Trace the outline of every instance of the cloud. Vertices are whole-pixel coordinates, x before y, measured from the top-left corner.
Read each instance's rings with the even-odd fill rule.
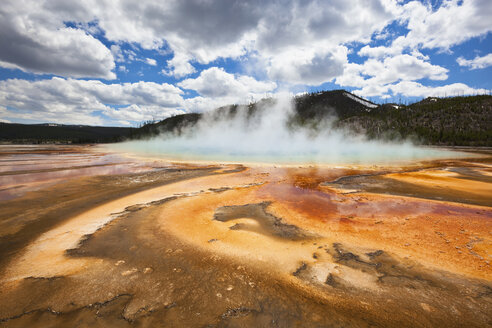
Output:
[[[271,54],[288,49],[293,46],[318,46],[322,44],[337,45],[354,41],[361,42],[369,42],[372,34],[383,29],[387,24],[395,18],[395,7],[392,1],[367,0],[369,1],[352,0],[346,1],[334,0],[332,1],[287,1],[281,5],[266,8],[265,17],[260,23],[258,35],[258,48]]]
[[[376,84],[372,85],[370,84],[366,84],[365,86],[360,89],[352,91],[355,94],[362,97],[375,97],[380,96],[385,99],[388,94],[389,89],[390,85],[386,85]]]
[[[319,85],[324,82],[329,81],[343,73],[343,66],[347,61],[347,49],[344,47],[337,47],[333,52],[321,53],[317,54],[305,49],[294,50],[275,59],[272,59],[267,71],[270,78],[295,84]]]
[[[113,55],[101,42],[81,29],[65,27],[60,19],[50,20],[48,14],[41,6],[41,2],[23,2],[6,0],[1,3],[0,10],[0,66],[8,68],[17,68],[25,71],[43,74],[43,73],[74,77],[90,77],[108,79],[113,79],[117,77],[112,71],[115,67]]]
[[[242,104],[259,100],[266,97],[272,96],[278,85],[274,82],[269,82],[259,81],[251,77],[243,75],[236,75],[228,73],[222,68],[216,67],[212,67],[201,72],[199,76],[193,79],[186,79],[177,84],[182,88],[195,91],[200,95],[196,97],[185,99],[184,109],[188,112],[205,112],[225,105],[236,104]]]
[[[366,45],[359,50],[358,55],[362,57],[364,56],[368,57],[377,58],[383,58],[383,57],[401,54],[403,49],[400,47],[390,47],[382,46],[372,47],[368,45]]]
[[[362,75],[364,68],[363,64],[349,63],[344,64],[344,70],[342,75],[338,76],[335,81],[338,85],[343,86],[362,87],[367,84],[367,78]]]
[[[482,69],[487,67],[492,66],[492,53],[489,54],[482,57],[478,56],[477,56],[473,59],[468,60],[462,57],[457,58],[457,61],[460,66],[468,67],[472,70],[478,69]]]
[[[110,48],[111,53],[112,53],[114,58],[116,62],[125,62],[125,58],[121,48],[119,45],[111,45]]]
[[[420,83],[412,81],[402,81],[394,84],[380,85],[376,84],[372,85],[367,85],[358,90],[354,90],[353,93],[363,97],[380,97],[384,99],[390,98],[399,95],[406,97],[448,97],[455,96],[488,94],[488,90],[480,88],[474,88],[462,83],[456,83],[440,86],[426,86]]]
[[[364,63],[363,74],[374,77],[368,81],[371,83],[380,83],[385,84],[394,82],[400,80],[418,80],[424,78],[428,78],[432,80],[444,80],[448,78],[447,74],[448,70],[440,66],[431,64],[431,63],[407,54],[406,54],[385,58],[383,61],[369,60]]]
[[[198,96],[191,98],[185,99],[184,107],[186,112],[198,112],[198,113],[210,111],[211,110],[223,106],[236,103],[242,103],[233,101],[229,102],[224,102],[224,98],[214,98]]]
[[[343,45],[353,42],[369,42],[372,34],[381,30],[391,21],[395,18],[394,7],[390,1],[342,1],[336,0],[329,2],[297,2],[293,1],[281,8],[271,8],[273,16],[261,21],[257,33],[256,50],[265,58],[267,75],[272,79],[297,84],[319,85],[343,74],[343,67],[347,60],[347,48]]]
[[[468,0],[464,1],[452,0],[447,0],[435,11],[431,6],[429,2],[427,5],[417,1],[411,1],[403,6],[400,18],[403,21],[407,22],[408,34],[395,40],[393,44],[398,47],[419,47],[432,49],[436,48],[444,50],[449,50],[451,46],[459,44],[474,37],[485,35],[492,30],[492,26],[490,23],[490,17],[492,17],[492,2],[488,0]]]
[[[477,89],[470,87],[465,84],[461,83],[456,83],[437,87],[433,87],[425,86],[416,82],[406,81],[388,87],[392,90],[393,94],[398,94],[409,97],[424,97],[435,96],[439,97],[452,96],[468,95],[483,94],[487,94],[488,90],[479,88]]]
[[[134,104],[116,109],[111,107],[105,113],[105,115],[115,120],[120,124],[125,125],[129,125],[133,122],[140,122],[160,120],[166,117],[182,114],[185,112],[183,109],[173,108],[163,108],[159,106],[154,106],[150,105],[144,106]]]
[[[193,73],[197,71],[190,63],[192,57],[185,55],[181,53],[175,53],[173,58],[166,63],[168,68],[161,71],[162,74],[170,76],[174,76],[177,78],[181,78]]]
[[[241,99],[249,100],[252,98],[256,98],[264,96],[268,93],[272,92],[277,86],[274,82],[266,82],[258,81],[251,77],[242,75],[234,76],[236,75],[228,73],[222,68],[216,67],[212,67],[201,72],[197,78],[184,80],[177,85],[180,87],[197,91],[202,96],[214,98],[235,98],[236,102]]]
[[[10,18],[21,16],[28,20],[33,29],[49,31],[51,38],[68,38],[63,34],[64,22],[73,22],[76,33],[69,44],[76,45],[86,38],[95,40],[108,57],[108,62],[104,65],[106,72],[102,74],[63,71],[56,74],[71,76],[92,76],[109,78],[115,61],[122,62],[126,59],[132,60],[118,45],[126,42],[151,50],[169,48],[173,55],[163,73],[180,78],[195,72],[194,63],[207,64],[219,58],[236,58],[253,53],[264,57],[263,63],[269,63],[267,68],[273,76],[296,82],[305,76],[312,84],[319,84],[341,74],[342,68],[338,54],[341,45],[351,42],[369,42],[372,34],[381,30],[396,17],[398,6],[392,0],[333,0],[329,2],[286,0],[275,2],[266,2],[258,0],[237,1],[223,0],[208,1],[186,0],[171,0],[167,1],[145,0],[137,2],[129,0],[113,1],[106,0],[69,3],[60,0],[44,1],[9,2],[5,10]],[[287,56],[302,71],[297,78],[288,72],[281,72],[280,65]],[[100,33],[108,40],[115,43],[110,51],[88,33]],[[293,49],[310,49],[311,53],[300,61],[295,61]],[[93,57],[95,44],[90,47],[85,42],[85,53],[90,61]],[[77,54],[83,46],[74,48],[70,58],[84,58]],[[54,72],[53,66],[41,71]],[[99,66],[105,61],[99,55]],[[36,68],[26,66],[25,70],[32,70]]]
[[[0,122],[7,123],[12,123],[8,120],[1,117],[4,116],[5,116],[7,112],[7,109],[5,107],[1,106],[0,107]]]
[[[48,80],[30,81],[15,79],[0,81],[0,103],[10,109],[16,109],[0,113],[4,117],[20,118],[44,122],[71,123],[76,124],[101,124],[106,123],[99,114],[127,122],[137,122],[154,119],[162,119],[178,112],[183,106],[182,90],[172,85],[149,82],[126,83],[120,84],[105,84],[96,80],[79,80],[54,77]]]
[[[164,73],[182,77],[195,72],[191,63],[195,61],[202,64],[206,64],[218,58],[236,58],[244,54],[247,42],[245,37],[249,30],[254,30],[263,14],[263,7],[268,5],[259,0],[243,1],[218,0],[214,1],[179,0],[159,1],[139,1],[123,0],[118,2],[110,1],[99,1],[92,4],[91,12],[98,18],[99,25],[105,32],[105,37],[114,42],[122,42],[135,43],[145,49],[156,49],[169,47],[174,57],[168,63],[168,69]]]
[[[262,57],[258,62],[271,79],[296,84],[304,80],[311,85],[318,85],[342,74],[346,60],[340,50],[352,42],[369,43],[372,37],[378,38],[389,33],[384,27],[396,20],[409,29],[408,33],[396,39],[390,46],[363,47],[358,55],[376,58],[401,54],[408,47],[438,48],[445,49],[476,36],[483,35],[491,29],[489,22],[492,11],[490,0],[446,1],[436,10],[420,2],[412,1],[404,4],[394,0],[355,0],[309,1],[283,0],[278,2],[217,0],[213,1],[181,0],[158,1],[154,0],[143,0],[136,3],[130,0],[112,1],[106,0],[75,3],[55,0],[44,1],[8,2],[2,6],[5,45],[9,36],[32,44],[31,58],[23,60],[18,49],[2,56],[3,66],[20,67],[25,70],[58,74],[66,76],[114,78],[114,61],[135,60],[135,56],[121,50],[118,45],[124,43],[135,44],[145,49],[169,49],[173,55],[162,73],[180,78],[196,72],[194,63],[208,64],[219,58],[237,58],[254,53]],[[111,51],[89,34],[100,30],[112,42]],[[75,23],[71,30],[63,25],[66,21]],[[73,65],[66,58],[72,59]]]
[[[97,80],[85,80],[67,79],[55,77],[47,80],[31,81],[16,79],[0,81],[0,103],[7,108],[0,112],[0,117],[5,118],[20,119],[41,122],[52,122],[69,124],[100,124],[117,123],[121,125],[126,125],[149,120],[160,120],[173,115],[192,111],[201,112],[213,109],[227,104],[238,103],[246,103],[252,100],[257,100],[276,89],[276,83],[258,81],[250,77],[230,74],[219,68],[214,67],[204,71],[195,79],[184,80],[179,84],[188,89],[196,90],[201,96],[183,99],[184,92],[179,88],[170,84],[149,82],[123,83],[106,84]]]
[[[145,58],[145,63],[149,64],[147,65],[155,66],[157,65],[157,61],[155,59],[149,58]]]
[[[360,95],[367,96],[383,96],[391,89],[390,84],[401,81],[412,81],[427,78],[433,80],[446,80],[448,76],[448,70],[438,65],[433,65],[427,61],[421,58],[406,54],[401,54],[381,59],[370,58],[362,64],[354,64],[350,63],[345,65],[345,70],[343,75],[335,79],[336,83],[342,86],[349,86],[363,88],[357,91]]]
[[[411,1],[396,8],[398,22],[409,31],[405,34],[398,36],[387,46],[378,46],[374,47],[367,45],[361,48],[358,55],[379,58],[401,54],[410,49],[438,49],[442,51],[450,52],[451,47],[462,43],[475,37],[483,36],[492,31],[490,20],[492,13],[492,2],[485,0],[469,0],[465,1],[451,0],[445,0],[437,9],[433,8],[430,3]],[[376,40],[379,35],[375,35]]]

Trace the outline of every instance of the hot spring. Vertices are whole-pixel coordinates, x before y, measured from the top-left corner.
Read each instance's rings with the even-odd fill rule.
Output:
[[[180,134],[166,132],[149,139],[128,141],[108,146],[110,150],[133,154],[138,156],[183,161],[209,161],[216,162],[290,164],[383,164],[463,157],[471,154],[432,147],[417,146],[409,141],[391,141],[369,140],[364,136],[349,131],[333,128],[333,119],[327,119],[322,122],[318,122],[316,130],[304,127],[289,128],[288,120],[293,110],[289,97],[278,98],[275,104],[252,116],[240,111],[233,117],[211,113],[205,115],[196,125]]]

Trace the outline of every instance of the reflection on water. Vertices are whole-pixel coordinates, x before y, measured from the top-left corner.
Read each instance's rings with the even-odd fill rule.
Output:
[[[152,163],[136,162],[130,162],[126,159],[114,154],[98,153],[92,153],[90,147],[80,146],[66,146],[0,145],[0,200],[7,200],[21,196],[30,191],[36,190],[69,179],[87,176],[122,174],[147,171],[153,169]]]

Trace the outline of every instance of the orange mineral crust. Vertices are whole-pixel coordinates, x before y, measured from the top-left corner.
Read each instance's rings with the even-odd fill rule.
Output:
[[[240,252],[266,255],[263,251],[259,253],[251,250],[258,246],[257,238],[263,238],[259,247],[269,249],[264,243],[278,243],[278,237],[265,238],[266,231],[258,237],[261,226],[250,217],[237,218],[226,225],[213,220],[215,209],[226,206],[237,206],[270,202],[267,211],[279,218],[308,232],[320,240],[325,238],[331,241],[348,243],[355,246],[385,250],[401,257],[411,258],[430,266],[475,277],[490,279],[492,274],[489,259],[489,255],[492,249],[492,232],[491,211],[488,207],[473,206],[414,198],[362,193],[354,194],[341,194],[334,191],[313,189],[306,189],[283,182],[270,182],[257,187],[230,190],[217,194],[197,195],[188,199],[177,200],[163,211],[162,225],[172,227],[177,235],[185,236],[191,242],[198,242],[204,245],[211,239],[217,239],[224,243],[229,240],[232,244],[226,248],[227,252]],[[245,227],[234,231],[229,230],[235,223]],[[280,257],[279,252],[273,252],[272,259]],[[240,244],[237,249],[230,248],[236,243]],[[287,252],[286,257],[292,258],[291,254]],[[250,232],[245,234],[242,230]]]
[[[141,160],[97,151],[90,147],[29,147],[12,147],[0,153],[0,181],[6,182],[0,193],[0,327],[93,326],[128,327],[132,326],[153,327],[165,323],[173,327],[309,327],[332,326],[355,327],[482,327],[491,325],[492,296],[492,218],[490,157],[408,163],[404,165],[286,166],[207,163],[174,163],[146,158]]]

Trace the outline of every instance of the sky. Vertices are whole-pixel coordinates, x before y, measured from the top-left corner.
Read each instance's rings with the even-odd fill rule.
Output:
[[[173,115],[191,112],[204,112],[226,104],[247,103],[286,92],[293,94],[325,90],[345,89],[375,102],[413,102],[429,96],[443,97],[461,95],[490,94],[492,87],[492,0],[447,0],[425,1],[377,0],[138,0],[91,0],[77,1],[55,0],[3,0],[0,9],[0,121],[16,123],[49,123],[113,126],[137,126],[143,122],[163,119]]]

